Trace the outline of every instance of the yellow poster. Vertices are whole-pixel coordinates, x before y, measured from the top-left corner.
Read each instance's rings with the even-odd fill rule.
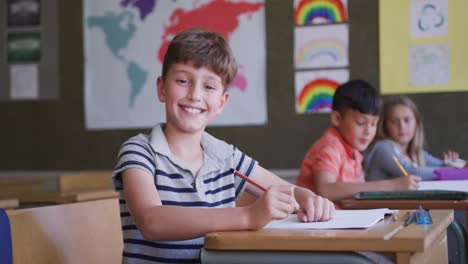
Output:
[[[379,0],[379,34],[380,56],[380,88],[382,94],[420,93],[436,92],[468,91],[468,19],[466,15],[468,8],[468,0]]]

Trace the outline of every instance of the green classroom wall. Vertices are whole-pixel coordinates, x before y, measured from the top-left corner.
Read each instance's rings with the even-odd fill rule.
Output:
[[[82,1],[59,1],[58,12],[59,67],[60,77],[59,89],[60,93],[60,100],[41,101],[12,101],[0,103],[0,110],[2,149],[0,153],[0,170],[70,170],[113,169],[119,147],[128,137],[150,130],[86,131],[84,121],[83,94],[83,60]],[[235,127],[211,127],[207,129],[209,133],[235,145],[249,155],[255,157],[263,167],[278,169],[298,168],[305,152],[329,125],[329,114],[309,115],[296,115],[294,107],[293,37],[292,0],[267,0],[265,8],[266,14],[267,60],[267,90],[268,124],[259,126]],[[416,102],[424,116],[426,134],[430,152],[437,154],[448,148],[457,149],[463,157],[468,158],[468,138],[465,134],[468,130],[468,106],[463,105],[468,101],[468,92],[447,93],[417,94],[411,96]],[[378,69],[378,0],[349,0],[350,52],[350,78],[364,78],[377,87],[379,82]]]

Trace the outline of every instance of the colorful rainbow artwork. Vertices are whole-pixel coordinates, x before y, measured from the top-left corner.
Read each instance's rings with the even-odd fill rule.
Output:
[[[333,96],[336,89],[340,84],[336,81],[325,78],[318,78],[306,84],[297,98],[298,108],[298,113],[315,112],[329,112],[331,109]]]
[[[327,57],[330,58],[330,64],[324,65],[316,65],[322,67],[335,66],[340,63],[347,63],[348,54],[346,45],[342,42],[337,40],[329,39],[323,39],[319,40],[313,40],[308,42],[298,49],[296,53],[296,66],[300,66],[304,64],[311,64],[316,59]],[[344,65],[338,65],[341,66],[346,66]]]
[[[347,21],[347,15],[346,8],[342,1],[343,0],[300,0],[299,4],[295,7],[294,15],[295,23],[298,25],[302,25],[322,23],[338,23]]]

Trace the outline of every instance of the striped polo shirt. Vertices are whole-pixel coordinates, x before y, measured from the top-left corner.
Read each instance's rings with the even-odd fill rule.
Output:
[[[163,205],[171,205],[191,207],[216,208],[222,208],[235,207],[235,201],[245,189],[246,182],[233,174],[233,169],[237,170],[246,175],[250,176],[255,167],[257,162],[226,142],[217,139],[205,132],[202,137],[201,142],[204,153],[204,160],[196,179],[186,165],[171,153],[161,125],[157,125],[152,131],[150,135],[138,135],[127,140],[121,147],[118,158],[118,163],[112,177],[115,189],[119,192],[120,212],[124,243],[123,258],[123,263],[200,263],[200,250],[204,243],[204,237],[181,241],[151,241],[145,240],[135,224],[134,220],[130,214],[123,193],[124,188],[121,177],[123,171],[130,168],[140,168],[153,176],[155,186],[159,193]]]
[[[364,181],[362,165],[363,155],[356,149],[347,144],[339,133],[338,130],[332,127],[327,130],[320,139],[313,144],[303,159],[299,175],[297,181],[297,185],[304,187],[316,192],[315,185],[315,175],[320,171],[327,171],[337,176],[336,182],[360,182]]]

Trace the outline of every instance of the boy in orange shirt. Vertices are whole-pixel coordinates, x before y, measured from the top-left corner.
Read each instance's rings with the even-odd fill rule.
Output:
[[[360,152],[364,151],[375,136],[381,104],[381,99],[376,89],[366,82],[361,80],[354,80],[343,84],[338,87],[333,98],[331,118],[331,126],[318,141],[314,143],[305,156],[301,166],[300,174],[297,181],[297,185],[305,187],[326,198],[335,201],[351,197],[355,192],[375,190],[396,190],[417,189],[420,177],[412,175],[405,177],[399,177],[394,179],[369,182],[365,182],[361,163],[363,158]]]

